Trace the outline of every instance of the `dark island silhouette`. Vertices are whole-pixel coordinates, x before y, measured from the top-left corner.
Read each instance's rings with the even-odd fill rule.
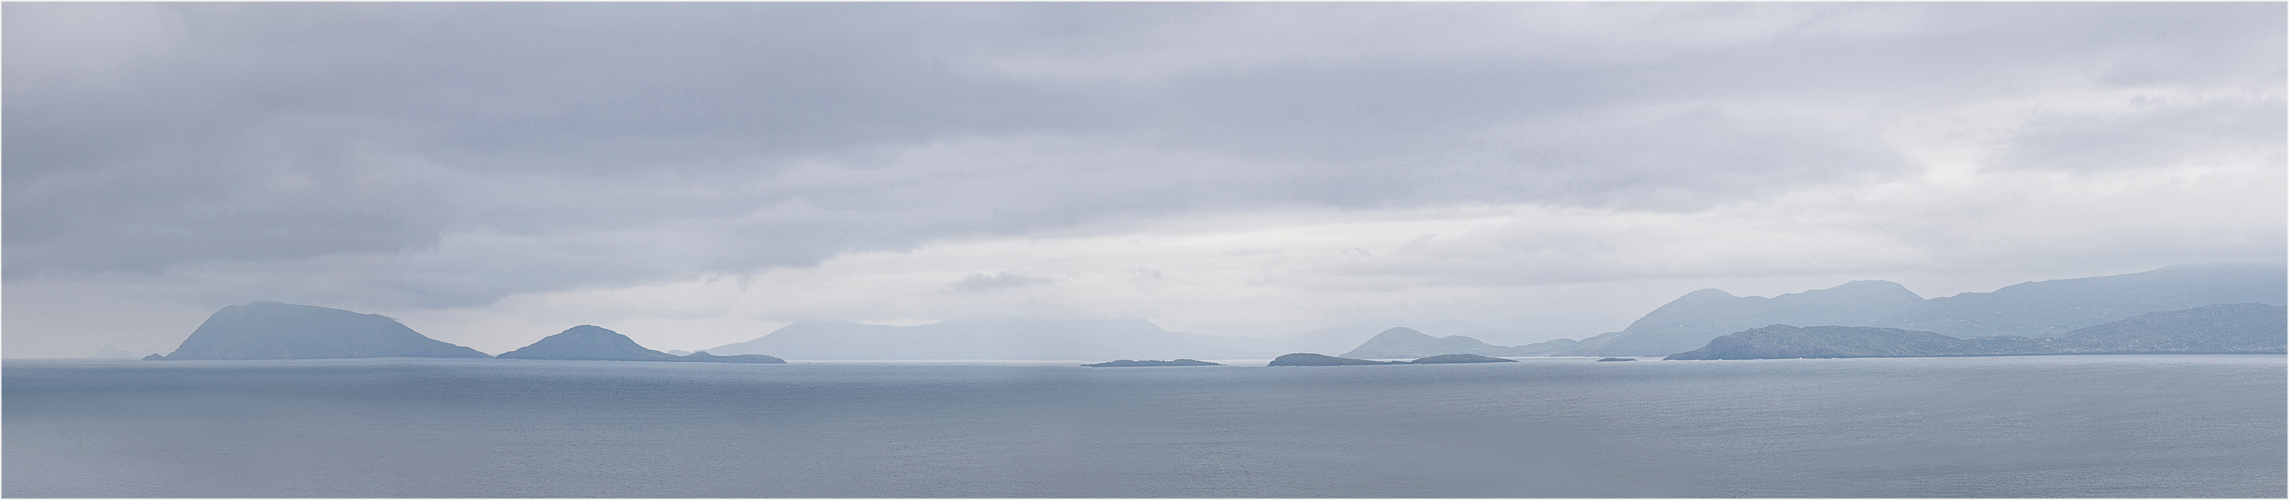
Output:
[[[239,360],[404,357],[485,358],[490,356],[470,348],[431,339],[386,316],[358,313],[344,310],[267,301],[259,301],[244,305],[224,307],[213,314],[170,354],[147,356],[145,360]]]
[[[1154,367],[1177,366],[1225,366],[1219,363],[1208,362],[1191,359],[1176,359],[1167,361],[1157,360],[1123,360],[1081,365],[1088,367]]]
[[[2053,338],[2002,336],[1963,339],[1934,333],[1890,328],[1832,326],[1801,327],[1774,325],[1733,333],[1712,340],[1704,348],[1668,356],[1667,360],[1728,360],[1753,359],[1976,356],[2082,354],[2283,354],[2289,349],[2289,307],[2263,304],[2220,304],[2175,311],[2149,313],[2122,320],[2079,329]]]
[[[542,339],[525,347],[500,354],[497,358],[508,359],[631,361],[708,362],[737,363],[785,363],[780,358],[762,355],[717,356],[705,353],[696,353],[686,356],[678,356],[642,347],[631,339],[611,330],[591,325],[580,325]]]
[[[1313,353],[1293,353],[1280,356],[1269,362],[1267,366],[1331,366],[1403,364],[1406,362],[1394,361],[1378,361],[1336,357]]]
[[[147,355],[143,360],[242,360],[402,357],[493,358],[474,349],[431,339],[385,316],[321,307],[260,301],[244,305],[224,307],[209,317],[173,353]],[[719,356],[703,352],[678,356],[644,348],[622,335],[596,326],[582,325],[498,357],[513,359],[604,360],[740,363],[785,363],[779,358],[758,354]]]
[[[1616,357],[1608,357],[1595,360],[1599,362],[1617,362],[1636,361],[1636,358]]]
[[[784,364],[785,360],[773,356],[756,354],[749,354],[725,356],[718,356],[703,351],[687,354],[674,361],[697,362],[742,363]]]
[[[1408,362],[1414,364],[1443,364],[1466,363],[1488,363],[1517,362],[1513,360],[1472,354],[1444,354],[1425,357]]]

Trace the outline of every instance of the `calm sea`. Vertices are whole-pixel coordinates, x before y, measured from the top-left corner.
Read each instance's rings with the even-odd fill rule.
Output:
[[[0,493],[12,497],[526,497],[1538,497],[1653,496],[1676,497],[2284,497],[2289,444],[2284,356],[2094,356],[1598,363],[1573,357],[1487,365],[1091,369],[1073,366],[868,363],[775,365],[414,359],[229,362],[8,361],[4,365],[4,438]]]

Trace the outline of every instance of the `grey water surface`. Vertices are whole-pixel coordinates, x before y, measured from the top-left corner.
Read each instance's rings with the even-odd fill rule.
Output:
[[[0,495],[23,497],[1539,497],[1657,496],[1668,497],[2283,497],[2288,447],[2283,355],[2128,355],[1603,363],[1581,358],[1526,359],[1521,363],[1267,368],[1260,366],[1107,369],[1019,364],[728,364],[408,358],[286,361],[7,361]]]

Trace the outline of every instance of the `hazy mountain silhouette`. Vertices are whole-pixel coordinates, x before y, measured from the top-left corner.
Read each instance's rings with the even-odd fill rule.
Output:
[[[1361,365],[1430,364],[1491,363],[1516,362],[1511,360],[1471,354],[1448,354],[1429,356],[1409,361],[1381,361],[1329,356],[1313,353],[1291,353],[1274,358],[1267,366],[1336,366]]]
[[[1499,346],[1468,335],[1431,336],[1411,327],[1395,332],[1387,322],[1362,322],[1310,332],[1280,341],[1169,332],[1145,320],[1064,320],[1033,318],[976,318],[913,326],[884,326],[835,321],[810,321],[793,324],[758,338],[706,350],[718,354],[772,353],[810,359],[1026,359],[1261,358],[1279,353],[1346,351],[1345,356],[1388,359],[1444,354],[1507,356],[1560,355],[1605,356],[1662,355],[1698,349],[1720,335],[1776,324],[1884,327],[1968,337],[2011,335],[2044,337],[2140,314],[2221,303],[2284,303],[2284,271],[2278,266],[2220,265],[2171,267],[2137,274],[2024,283],[1985,293],[1968,293],[1927,300],[1891,281],[1856,281],[1830,288],[1770,297],[1738,297],[1714,288],[1689,293],[1645,315],[1623,330],[1578,340],[1562,339],[1521,346]],[[1442,328],[1490,330],[1462,322],[1435,322]]]
[[[1664,359],[1676,360],[1878,357],[1901,357],[1969,355],[1983,351],[1974,342],[1934,333],[1888,328],[1832,326],[1797,327],[1786,325],[1772,325],[1724,335],[1712,340],[1701,349],[1671,355]]]
[[[1390,333],[1387,321],[1363,322],[1314,331],[1279,341],[1170,332],[1144,320],[1069,320],[1018,317],[961,319],[917,326],[886,326],[837,321],[810,321],[793,324],[753,340],[705,350],[716,354],[766,352],[807,359],[1024,359],[1251,358],[1260,359],[1293,352],[1345,350],[1357,351],[1378,332]],[[1439,354],[1471,353],[1506,356],[1537,355],[1577,347],[1577,341],[1566,339],[1521,347],[1493,346],[1468,336],[1448,336],[1456,346],[1476,345],[1471,347],[1379,350],[1375,357],[1408,358]],[[1448,331],[1500,332],[1462,321],[1429,321]]]
[[[739,363],[784,364],[785,360],[772,356],[757,354],[748,354],[724,356],[719,356],[704,352],[697,352],[679,356],[675,361],[692,362]]]
[[[1280,356],[1269,362],[1267,366],[1333,366],[1406,364],[1402,361],[1376,361],[1329,356],[1313,353],[1292,353]]]
[[[1445,354],[1473,354],[1489,356],[1531,356],[1544,355],[1572,348],[1579,342],[1568,339],[1546,342],[1525,346],[1502,346],[1490,345],[1471,337],[1459,335],[1443,337],[1434,337],[1409,328],[1390,328],[1341,356],[1347,358],[1374,359],[1415,358]]]
[[[1494,363],[1517,362],[1513,360],[1472,354],[1444,354],[1424,357],[1410,361],[1409,364],[1447,364],[1470,363]]]
[[[1577,347],[1560,354],[1579,355],[1659,355],[1697,349],[1724,334],[1775,324],[1884,327],[1936,333],[1964,338],[2011,335],[2041,338],[2060,335],[2079,328],[2115,321],[2146,313],[2228,303],[2285,304],[2289,282],[2282,267],[2251,265],[2215,265],[2207,266],[2177,266],[2136,274],[2022,283],[1989,292],[1976,292],[1925,300],[1895,283],[1883,281],[1856,281],[1832,288],[1771,297],[1739,297],[1711,288],[1689,293],[1647,314],[1602,345]]]
[[[753,340],[704,350],[721,355],[767,352],[799,359],[1056,359],[1083,360],[1097,359],[1242,358],[1263,356],[1268,343],[1262,340],[1168,332],[1146,320],[1073,320],[1030,318],[975,318],[912,326],[870,325],[837,321],[811,321],[792,324]]]
[[[134,359],[137,357],[131,352],[118,349],[111,345],[105,345],[94,353],[88,357],[92,359]]]
[[[2220,304],[2175,311],[2149,313],[2122,320],[2080,329],[2055,337],[2069,353],[2282,353],[2289,350],[2289,306],[2252,304]]]
[[[1548,339],[1548,336],[1524,331],[1498,329],[1470,322],[1432,319],[1383,319],[1350,323],[1303,333],[1272,342],[1266,347],[1263,356],[1297,352],[1329,352],[1350,350],[1393,328],[1406,328],[1430,335],[1466,336],[1481,342],[1491,343],[1509,340],[1527,343]]]
[[[1670,360],[1958,356],[2057,354],[2219,354],[2276,354],[2289,352],[2289,307],[2263,304],[2221,304],[2181,310],[2150,313],[2119,321],[2083,328],[2052,338],[1998,336],[1964,339],[1934,333],[1890,328],[1833,326],[1796,327],[1785,325],[1773,325],[1720,336],[1702,348],[1669,356]]]
[[[164,356],[154,355],[144,359],[189,360],[315,359],[320,358],[433,357],[485,358],[490,356],[476,350],[428,338],[388,317],[329,308],[260,301],[244,305],[225,307],[210,316],[173,352]]]
[[[1666,354],[1695,349],[1724,334],[1771,324],[1864,325],[1879,318],[1894,317],[1923,302],[1922,298],[1895,283],[1884,281],[1854,281],[1833,288],[1781,295],[1774,297],[1737,297],[1717,289],[1704,289],[1689,293],[1649,313],[1633,323],[1607,344],[1583,353],[1599,355]]]
[[[2207,266],[2175,266],[2137,274],[2021,283],[1986,293],[1966,293],[1928,300],[1902,318],[1880,325],[1928,331],[1963,337],[2014,335],[2033,337],[2058,336],[2079,328],[2120,320],[2152,312],[2173,311],[2215,304],[2289,304],[2289,270],[2275,266],[2241,265],[2211,265]]]
[[[1125,360],[1121,360],[1081,365],[1088,367],[1179,367],[1202,366],[1225,366],[1221,364],[1190,359],[1162,360]]]
[[[591,360],[695,362],[750,363],[783,363],[784,361],[774,357],[755,354],[735,356],[721,356],[704,353],[696,353],[686,356],[678,356],[642,347],[631,339],[612,330],[590,325],[581,325],[542,339],[528,346],[498,355],[503,359]]]

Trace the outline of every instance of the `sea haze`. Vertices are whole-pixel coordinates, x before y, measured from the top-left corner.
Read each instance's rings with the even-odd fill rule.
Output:
[[[662,497],[1112,497],[1485,496],[2280,497],[2285,495],[2285,362],[2279,355],[2120,355],[1612,363],[1576,358],[1527,359],[1519,363],[1268,368],[1258,366],[1106,369],[1060,366],[865,363],[764,365],[403,358],[272,361],[8,361],[5,368],[5,495],[17,497],[514,497],[547,496]]]

